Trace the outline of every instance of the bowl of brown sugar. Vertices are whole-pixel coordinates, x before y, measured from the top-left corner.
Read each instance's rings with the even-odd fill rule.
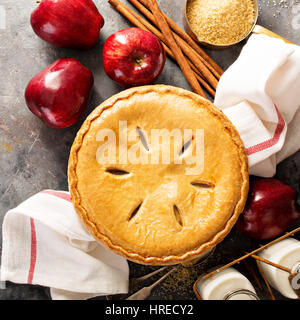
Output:
[[[253,30],[256,24],[258,16],[258,8],[257,1],[251,0],[187,0],[184,9],[184,20],[186,28],[192,37],[199,42],[209,47],[216,48],[225,48],[233,45],[245,39]]]

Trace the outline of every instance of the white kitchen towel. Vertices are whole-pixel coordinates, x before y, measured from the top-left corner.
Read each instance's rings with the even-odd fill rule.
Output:
[[[85,299],[97,296],[127,293],[128,289],[129,270],[127,261],[111,252],[97,243],[85,229],[74,211],[69,193],[60,191],[46,190],[33,196],[8,212],[5,216],[2,229],[3,238],[2,247],[1,282],[6,280],[18,283],[36,284],[49,287],[53,299]]]
[[[300,46],[288,44],[281,40],[262,35],[253,34],[244,47],[238,59],[223,74],[218,85],[214,103],[228,116],[239,132],[245,145],[248,156],[251,174],[266,177],[272,177],[276,172],[276,164],[300,149],[300,109]]]

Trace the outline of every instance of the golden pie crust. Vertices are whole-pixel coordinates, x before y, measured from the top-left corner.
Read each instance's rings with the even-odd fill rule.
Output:
[[[136,263],[155,265],[167,265],[188,262],[206,253],[223,240],[230,231],[244,207],[247,196],[249,183],[248,162],[244,147],[238,132],[224,114],[210,102],[196,94],[176,87],[160,85],[155,85],[128,89],[105,101],[91,113],[82,126],[77,135],[71,150],[68,169],[69,187],[74,208],[86,227],[96,240],[118,254]],[[127,131],[138,129],[147,134],[153,129],[185,129],[203,129],[204,137],[204,166],[203,171],[193,175],[186,173],[190,166],[184,158],[182,164],[166,163],[153,164],[149,163],[140,164],[122,163],[102,164],[97,161],[97,150],[105,141],[97,141],[98,130],[110,128],[116,133],[117,146],[124,132],[119,135],[119,120],[127,122]],[[195,143],[191,143],[181,157],[191,157],[196,151]],[[151,141],[144,142],[145,153],[155,152],[151,148]],[[115,174],[114,170],[123,170],[124,175]],[[129,141],[128,152],[132,146]]]

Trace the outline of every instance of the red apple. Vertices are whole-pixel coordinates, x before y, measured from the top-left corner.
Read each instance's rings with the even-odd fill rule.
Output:
[[[299,206],[296,202],[297,198],[297,193],[295,189],[281,181],[276,179],[253,178],[251,181],[248,200],[244,211],[241,215],[236,225],[241,232],[253,238],[264,240],[276,237],[281,234],[298,220],[300,216]]]
[[[121,30],[111,35],[105,42],[103,52],[103,63],[104,69],[108,76],[113,80],[125,87],[129,87],[149,84],[154,82],[158,78],[162,71],[165,63],[165,51],[159,39],[151,33],[138,28],[126,28],[128,29]]]
[[[88,49],[92,48],[99,39],[100,31],[104,24],[104,20],[92,0],[41,0],[41,1],[37,8],[31,13],[31,25],[35,33],[44,40],[56,46],[67,48]]]
[[[28,108],[48,126],[52,128],[65,128],[75,124],[86,108],[94,81],[92,72],[81,64],[78,60],[71,58],[64,58],[58,60],[33,77],[27,86],[25,93],[25,97]]]

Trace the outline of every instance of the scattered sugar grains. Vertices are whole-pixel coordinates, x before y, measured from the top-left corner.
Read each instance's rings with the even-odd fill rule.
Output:
[[[223,45],[234,43],[244,38],[245,35],[250,31],[254,21],[254,6],[252,0],[188,0],[187,5],[187,17],[191,28],[198,38],[198,39],[212,44]]]

